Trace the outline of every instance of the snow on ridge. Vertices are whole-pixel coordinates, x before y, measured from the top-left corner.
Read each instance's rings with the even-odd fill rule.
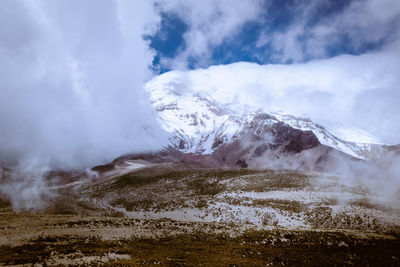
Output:
[[[242,112],[247,108],[240,108],[238,103],[231,105],[231,109],[217,102],[208,94],[214,88],[205,88],[208,81],[198,82],[193,82],[192,72],[171,71],[154,78],[146,84],[146,89],[150,94],[153,106],[158,111],[159,121],[165,130],[175,135],[173,142],[174,146],[179,147],[180,138],[185,141],[185,147],[180,147],[180,151],[194,153],[209,154],[213,153],[213,145],[216,138],[223,137],[224,141],[229,142],[234,135],[243,128],[245,123],[249,123],[258,112],[254,111]],[[371,151],[372,146],[383,144],[378,139],[357,128],[345,128],[337,124],[327,124],[327,127],[315,123],[308,119],[285,114],[281,112],[270,112],[276,119],[289,125],[294,128],[313,131],[321,143],[341,151],[354,157],[365,159],[367,154]]]
[[[326,127],[315,123],[309,119],[294,116],[276,112],[271,113],[279,120],[295,128],[303,130],[311,130],[317,137],[321,144],[327,145],[354,157],[362,159],[367,159],[367,154],[371,151],[373,146],[384,144],[367,133],[354,127],[346,130],[347,134],[339,135],[335,133],[341,131],[339,130],[344,129],[342,125],[332,123],[330,128],[326,128]],[[331,127],[336,124],[336,128]],[[360,141],[353,141],[358,140]]]

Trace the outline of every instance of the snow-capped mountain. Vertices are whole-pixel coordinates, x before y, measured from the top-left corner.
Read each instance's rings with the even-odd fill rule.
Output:
[[[261,152],[263,146],[281,146],[286,150],[293,138],[298,138],[296,145],[301,147],[293,148],[296,153],[320,144],[330,147],[356,158],[365,159],[371,159],[381,147],[380,141],[357,129],[345,129],[338,127],[325,127],[306,118],[302,118],[282,113],[266,113],[260,110],[243,112],[235,110],[231,106],[222,105],[216,101],[204,91],[197,91],[193,89],[191,83],[185,80],[179,71],[158,76],[146,84],[146,89],[150,95],[153,106],[157,112],[159,121],[165,130],[171,134],[170,140],[171,146],[185,153],[189,153],[206,155],[215,153],[222,145],[231,144],[240,139],[242,143],[249,139],[249,135],[258,140],[251,153]],[[310,132],[317,137],[317,142],[310,136]],[[291,136],[281,137],[289,132]],[[362,140],[355,143],[354,140]]]

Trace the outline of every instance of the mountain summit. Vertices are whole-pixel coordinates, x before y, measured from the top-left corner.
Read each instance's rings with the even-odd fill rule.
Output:
[[[303,118],[280,112],[265,112],[261,110],[252,110],[248,107],[240,107],[236,104],[232,105],[221,104],[208,93],[212,88],[198,90],[200,85],[192,81],[196,79],[188,79],[184,72],[176,71],[160,75],[147,83],[146,89],[150,95],[152,104],[157,112],[158,119],[163,128],[170,133],[170,146],[184,154],[184,159],[207,165],[238,165],[244,167],[271,167],[279,162],[278,167],[302,167],[308,169],[314,169],[317,164],[335,155],[339,155],[350,158],[367,160],[374,159],[382,147],[379,141],[363,131],[354,128],[346,129],[318,124],[307,118]],[[206,82],[200,86],[207,86]]]

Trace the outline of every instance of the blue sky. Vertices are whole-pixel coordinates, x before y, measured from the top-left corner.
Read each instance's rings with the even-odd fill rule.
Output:
[[[188,53],[185,58],[185,68],[193,69],[212,65],[225,64],[241,61],[255,62],[261,64],[274,64],[279,63],[286,64],[307,62],[311,60],[332,57],[343,54],[359,55],[365,53],[379,50],[391,40],[393,30],[398,29],[398,17],[393,17],[383,21],[379,21],[378,25],[372,25],[377,22],[370,19],[367,13],[372,10],[365,10],[361,4],[366,1],[331,0],[321,1],[302,1],[294,0],[284,1],[275,0],[271,1],[254,1],[250,4],[258,3],[253,18],[240,21],[220,42],[208,43],[207,60],[204,62],[204,55],[193,53]],[[193,25],[191,20],[186,17],[191,15],[174,10],[161,12],[161,24],[156,33],[145,38],[150,41],[150,47],[157,51],[153,63],[153,68],[161,73],[175,68],[170,62],[174,60],[188,48],[190,40],[184,36],[193,28],[199,25]],[[275,40],[280,38],[288,42],[295,42],[296,50],[293,55],[283,50]],[[205,14],[203,23],[213,23],[206,21],[209,14]],[[369,32],[377,35],[370,39]],[[315,42],[318,52],[314,50]],[[381,31],[380,35],[375,33]],[[353,16],[354,21],[350,21]]]

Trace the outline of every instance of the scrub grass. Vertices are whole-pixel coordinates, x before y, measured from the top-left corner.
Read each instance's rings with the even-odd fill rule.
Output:
[[[109,253],[120,255],[130,255],[129,259],[116,260],[112,259],[105,262],[90,262],[86,263],[106,266],[151,266],[155,265],[168,266],[307,266],[357,265],[362,266],[395,266],[400,264],[400,236],[392,236],[388,238],[363,238],[339,232],[299,231],[260,231],[252,230],[235,237],[231,237],[226,233],[214,234],[200,231],[192,233],[167,236],[156,238],[142,238],[136,237],[111,241],[102,240],[98,238],[81,238],[70,236],[61,238],[43,237],[33,240],[28,244],[14,247],[4,246],[0,247],[0,263],[7,265],[45,263],[54,255],[75,255],[75,257],[96,256],[105,256]]]

